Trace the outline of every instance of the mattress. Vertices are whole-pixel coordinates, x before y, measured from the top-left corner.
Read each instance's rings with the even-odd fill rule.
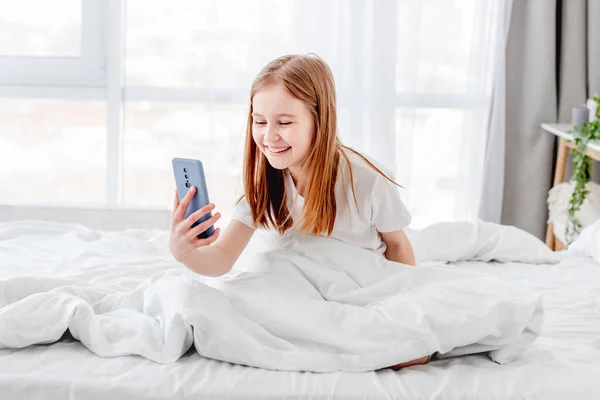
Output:
[[[176,363],[163,365],[135,356],[103,358],[92,353],[67,334],[57,342],[24,348],[0,350],[0,399],[175,399],[481,399],[571,399],[600,399],[600,304],[600,264],[591,258],[562,254],[560,263],[551,265],[468,262],[455,263],[456,267],[484,272],[537,291],[543,295],[545,318],[541,335],[531,348],[517,360],[505,365],[494,364],[487,356],[473,355],[435,361],[427,365],[410,367],[398,371],[386,370],[363,373],[318,373],[273,371],[241,366],[204,358],[192,349]],[[30,274],[43,273],[32,269],[26,260],[33,255],[46,257],[49,263],[60,263],[61,259],[77,253],[65,231],[78,228],[55,224],[31,233],[32,240],[29,249],[0,246],[0,278],[5,279],[25,271]],[[132,249],[121,248],[106,252],[114,259],[132,260]]]

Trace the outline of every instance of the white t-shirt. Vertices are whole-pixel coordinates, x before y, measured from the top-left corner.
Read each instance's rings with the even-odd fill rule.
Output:
[[[411,216],[400,197],[399,188],[371,167],[362,158],[350,152],[348,154],[353,173],[354,187],[358,208],[354,200],[349,176],[348,165],[344,158],[340,159],[340,172],[336,184],[336,205],[337,209],[333,232],[330,237],[357,246],[384,254],[386,246],[381,237],[380,232],[386,233],[400,230],[408,226],[411,220]],[[298,194],[291,176],[286,172],[286,190],[288,194],[288,207],[294,222],[299,220],[304,202],[304,198]],[[237,205],[232,218],[254,228],[251,212],[245,196]],[[393,179],[392,174],[380,165],[368,159],[388,176]],[[298,230],[301,223],[293,228],[291,233]],[[321,235],[326,236],[326,232]]]

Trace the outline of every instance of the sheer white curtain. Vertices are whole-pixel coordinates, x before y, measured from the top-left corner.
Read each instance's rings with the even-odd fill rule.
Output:
[[[327,61],[334,72],[338,91],[340,134],[344,142],[378,159],[395,172],[398,182],[405,187],[402,194],[414,218],[413,226],[418,227],[442,220],[476,219],[481,195],[486,144],[492,124],[489,118],[492,102],[492,90],[504,46],[508,0],[344,0],[198,1],[170,0],[150,2],[129,1],[127,10],[126,93],[137,100],[143,100],[144,95],[160,101],[161,95],[190,100],[189,127],[183,120],[185,113],[180,106],[171,121],[180,128],[170,128],[177,134],[164,138],[172,145],[172,152],[184,150],[191,156],[202,156],[214,176],[211,183],[226,215],[235,196],[241,165],[241,132],[249,84],[262,65],[282,54],[315,52]],[[125,151],[125,178],[136,169]],[[129,104],[130,120],[140,110],[139,102]],[[125,143],[133,130],[126,115]],[[169,104],[156,105],[156,113],[162,113]],[[134,203],[143,196],[132,192],[130,198]],[[152,162],[143,151],[136,157]],[[154,148],[165,155],[164,146]],[[201,107],[194,110],[194,100]],[[190,143],[180,141],[184,135]]]
[[[38,168],[29,172],[45,184],[35,201],[121,206],[140,208],[170,207],[174,191],[170,161],[173,156],[201,158],[205,165],[211,198],[226,217],[231,213],[241,188],[242,147],[249,86],[260,68],[271,59],[287,53],[317,53],[333,68],[338,92],[339,131],[343,142],[376,158],[392,170],[405,189],[401,193],[413,216],[413,228],[439,221],[476,219],[481,196],[486,143],[504,132],[489,118],[493,89],[496,100],[502,85],[493,86],[502,63],[509,0],[152,0],[83,1],[87,21],[81,37],[103,38],[87,43],[84,54],[96,54],[99,61],[86,81],[45,80],[45,76],[22,80],[28,87],[1,86],[3,96],[27,96],[3,101],[0,140],[10,154],[34,154],[30,149],[37,148],[35,162],[11,164],[11,174],[0,175],[2,186],[24,190],[0,194],[0,201],[21,202],[31,195],[22,183],[26,167]],[[73,34],[71,30],[53,39],[57,43]],[[8,45],[0,41],[0,53]]]

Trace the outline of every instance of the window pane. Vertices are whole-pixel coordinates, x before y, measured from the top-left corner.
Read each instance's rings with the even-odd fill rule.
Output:
[[[0,56],[58,56],[75,57],[80,55],[81,37],[82,0],[55,0],[51,1],[37,0],[0,0]]]
[[[230,215],[238,195],[242,193],[241,175],[243,155],[244,123],[247,107],[240,105],[214,105],[132,102],[127,104],[125,113],[124,162],[124,194],[125,204],[146,205],[172,206],[175,187],[171,163],[172,157],[196,158],[203,162],[211,201],[215,203],[224,216]]]
[[[106,159],[106,130],[105,107],[103,102],[0,99],[0,181],[0,202],[39,203],[105,203]]]
[[[477,172],[481,168],[483,143],[477,134],[483,127],[483,111],[448,109],[406,109],[396,110],[397,158],[398,182],[408,190],[402,192],[413,215],[412,228],[420,228],[439,221],[467,220],[475,218],[473,205],[476,200],[478,180],[480,176]]]
[[[481,49],[483,17],[477,15],[490,2],[486,0],[425,0],[423,1],[399,1],[397,8],[397,35],[396,90],[403,92],[457,93],[469,92],[476,89],[484,65],[483,60],[485,53]]]
[[[295,39],[291,28],[295,1],[289,0],[265,0],[260,2],[243,0],[214,0],[210,1],[184,0],[159,0],[151,2],[127,1],[126,62],[126,81],[128,85],[140,85],[181,87],[196,86],[226,88],[247,88],[265,60],[265,49],[277,55],[277,51]]]

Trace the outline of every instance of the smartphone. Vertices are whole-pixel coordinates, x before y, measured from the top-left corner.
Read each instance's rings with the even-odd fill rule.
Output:
[[[185,212],[184,218],[188,218],[192,213],[210,203],[208,193],[202,161],[195,159],[177,158],[173,158],[172,164],[174,175],[179,201],[181,202],[188,191],[192,186],[196,186],[196,192],[190,202]],[[214,234],[214,226],[211,225],[208,229],[196,236],[201,239],[208,238]],[[195,221],[192,228],[212,217],[212,213],[209,212],[208,214]]]

